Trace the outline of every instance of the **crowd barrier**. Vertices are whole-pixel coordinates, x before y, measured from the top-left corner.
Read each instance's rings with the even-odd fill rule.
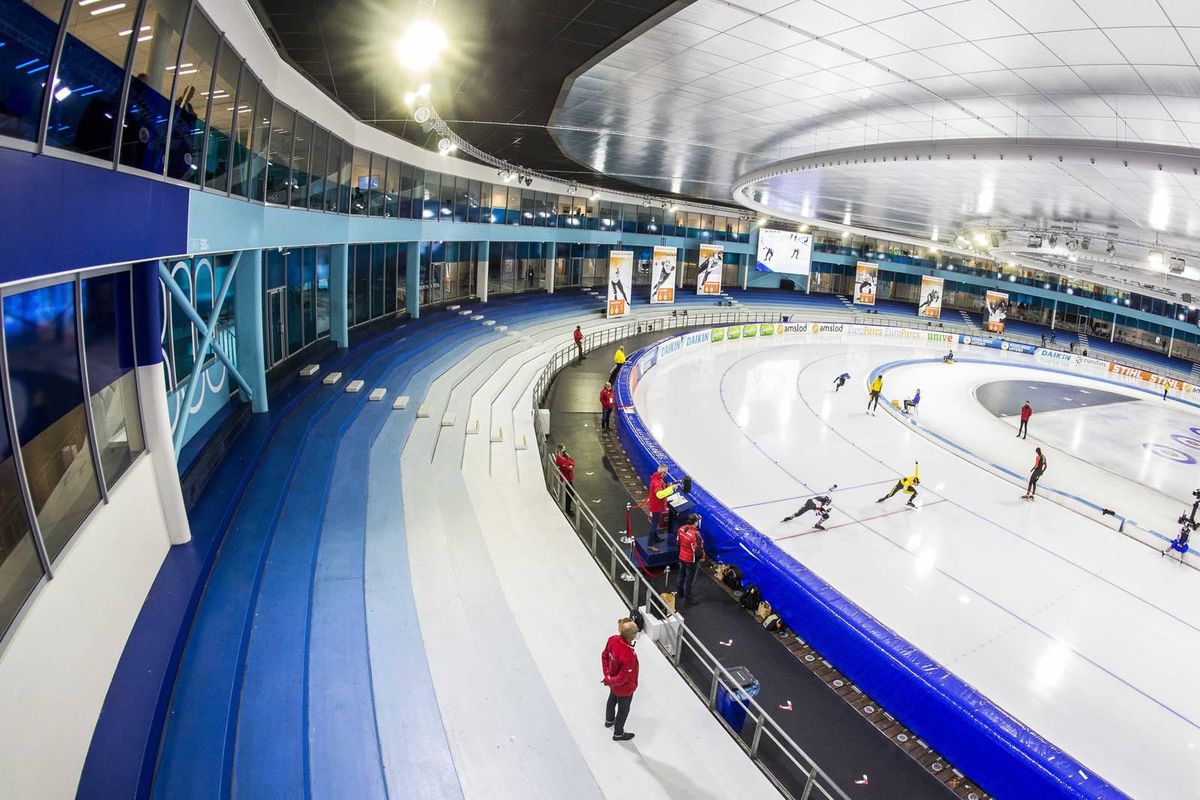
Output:
[[[694,481],[691,496],[701,516],[709,556],[737,565],[796,632],[882,706],[989,792],[999,797],[1126,798],[1124,794],[1020,722],[899,635],[887,628],[789,555]],[[1002,339],[917,329],[847,323],[792,322],[737,325],[697,331],[663,339],[634,353],[619,377],[616,390],[618,436],[632,464],[644,481],[658,464],[666,464],[676,477],[684,472],[652,436],[638,414],[633,399],[638,381],[662,360],[697,347],[719,347],[725,342],[750,338],[842,339],[888,339],[933,349],[959,345],[1017,349]],[[1151,384],[1159,377],[1149,373],[1126,377]]]

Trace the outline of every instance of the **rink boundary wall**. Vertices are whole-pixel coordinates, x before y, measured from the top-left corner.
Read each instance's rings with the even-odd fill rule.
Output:
[[[1124,794],[1017,720],[908,641],[880,623],[694,482],[691,497],[701,517],[708,553],[722,562],[736,564],[796,632],[875,700],[992,794],[1001,797],[1126,798]],[[689,348],[745,338],[830,335],[894,339],[938,348],[964,341],[1007,350],[1001,340],[911,329],[840,323],[765,323],[702,330],[667,338],[636,351],[621,372],[616,385],[618,436],[637,473],[645,481],[658,464],[666,464],[674,477],[684,473],[650,433],[633,404],[637,381],[662,359]]]

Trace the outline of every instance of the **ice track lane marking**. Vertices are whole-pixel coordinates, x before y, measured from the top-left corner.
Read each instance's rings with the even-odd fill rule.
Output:
[[[815,529],[798,533],[770,538],[777,542],[800,537],[814,533],[820,533],[856,524],[862,524],[868,521],[889,517],[912,510],[917,510],[948,502],[944,497],[936,500],[922,504],[914,508],[904,507],[873,516],[857,519],[851,517],[851,521],[827,526],[823,529]]]
[[[978,589],[947,573],[940,567],[935,566],[934,571],[1016,620],[1050,641],[1064,646],[1073,655],[1193,728],[1200,730],[1200,724],[1073,648],[995,600],[981,593]],[[770,352],[770,348],[765,351],[751,352],[731,363],[722,374],[719,383],[719,394],[723,408],[733,425],[755,448],[784,474],[812,493],[811,487],[772,458],[738,423],[728,404],[724,386],[729,373],[749,360]],[[1200,630],[1139,596],[1114,584],[1076,563],[1010,530],[948,498],[943,498],[954,506],[967,512],[984,522],[1032,544],[1068,564],[1157,610],[1193,630]],[[862,448],[821,418],[805,398],[799,387],[800,376],[811,367],[828,360],[845,357],[843,352],[811,361],[797,371],[796,387],[797,395],[808,411],[819,423],[857,450],[896,474],[902,474],[889,466],[882,460]],[[862,528],[907,554],[911,555],[905,547],[871,526],[860,522]],[[897,348],[878,348],[884,351]],[[925,490],[939,497],[932,490]]]

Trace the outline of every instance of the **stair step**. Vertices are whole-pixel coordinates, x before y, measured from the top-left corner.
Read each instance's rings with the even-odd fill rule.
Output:
[[[417,418],[426,418],[430,417],[432,410],[431,406],[427,403],[423,403],[418,407],[417,414]]]
[[[392,406],[393,410],[405,410],[409,402],[409,396],[401,395],[394,398]]]
[[[380,387],[371,391],[369,398],[372,402],[382,401],[386,395],[388,389]]]
[[[300,370],[299,374],[303,377],[309,377],[316,374],[319,370],[319,366],[316,364],[308,364]]]
[[[360,392],[364,385],[364,381],[360,379],[352,380],[345,388],[346,393],[355,393]]]
[[[337,383],[342,379],[342,372],[333,372],[326,375],[323,380],[323,384],[328,385],[333,385]]]

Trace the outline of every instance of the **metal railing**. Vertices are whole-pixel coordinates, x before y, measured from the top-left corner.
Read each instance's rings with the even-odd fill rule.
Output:
[[[731,674],[685,624],[680,624],[678,647],[655,643],[687,683],[764,774],[785,797],[795,800],[849,800],[842,790],[754,699],[745,695]],[[540,407],[556,373],[577,358],[577,348],[572,344],[555,352],[534,385],[534,427],[547,489],[599,567],[629,608],[654,607],[662,618],[670,614],[658,592],[631,558],[631,545],[611,533],[588,507],[575,489],[564,480],[547,450],[545,436],[536,407]],[[683,328],[780,321],[780,313],[749,313],[729,312],[643,319],[589,334],[583,339],[585,353],[631,336]],[[736,706],[745,716],[745,722],[736,730],[720,712],[717,705]]]

